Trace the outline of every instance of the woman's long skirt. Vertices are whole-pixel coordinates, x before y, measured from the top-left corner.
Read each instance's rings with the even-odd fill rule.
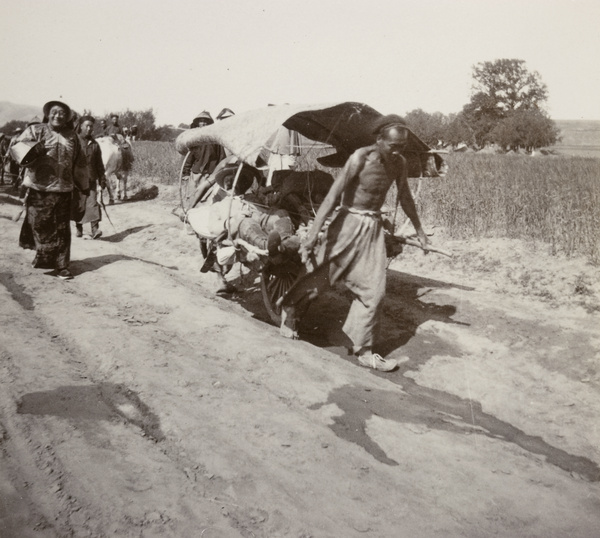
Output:
[[[26,206],[26,215],[19,238],[19,244],[22,248],[36,250],[36,255],[32,263],[33,267],[37,268],[63,270],[68,269],[70,261],[71,231],[70,227],[71,193],[67,192],[58,193],[54,192],[43,192],[30,189]]]

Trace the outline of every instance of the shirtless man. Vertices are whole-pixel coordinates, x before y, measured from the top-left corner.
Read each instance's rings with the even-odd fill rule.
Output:
[[[352,154],[321,205],[303,247],[311,254],[316,247],[319,234],[328,217],[335,213],[319,248],[315,253],[316,269],[298,281],[282,300],[282,317],[281,334],[286,337],[297,338],[296,326],[298,315],[308,303],[329,286],[341,280],[353,294],[354,298],[343,329],[354,345],[352,349],[360,365],[384,371],[391,371],[397,367],[397,361],[383,358],[372,350],[377,330],[386,284],[386,253],[381,209],[392,182],[396,183],[402,208],[413,224],[422,247],[427,250],[428,239],[421,225],[407,179],[406,161],[402,154],[408,140],[408,129],[400,116],[390,115],[380,119],[375,128],[376,143],[357,150]]]

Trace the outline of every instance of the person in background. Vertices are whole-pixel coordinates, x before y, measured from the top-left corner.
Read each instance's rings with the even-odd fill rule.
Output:
[[[105,129],[105,135],[112,136],[115,141],[119,142],[119,136],[123,137],[124,135],[123,130],[118,121],[119,117],[117,114],[111,114],[110,118],[111,122]]]
[[[84,116],[80,118],[78,132],[79,137],[83,151],[86,157],[89,174],[89,195],[85,196],[84,205],[84,214],[81,220],[76,223],[76,237],[83,237],[83,224],[91,223],[91,235],[92,239],[97,239],[101,237],[102,232],[99,228],[99,223],[101,220],[101,209],[97,199],[98,191],[98,186],[102,189],[106,188],[106,180],[105,173],[100,146],[93,137],[92,133],[94,128],[95,120],[92,116]]]
[[[75,187],[85,193],[88,189],[88,177],[87,162],[77,134],[67,126],[72,116],[71,107],[60,101],[49,101],[43,107],[44,116],[41,124],[30,125],[19,137],[17,142],[38,143],[35,147],[38,155],[33,161],[27,164],[23,184],[27,189],[25,206],[26,214],[18,242],[22,248],[35,250],[36,254],[32,264],[33,268],[54,269],[57,277],[66,280],[74,278],[69,268],[70,262],[71,234],[70,223],[72,194]]]
[[[96,137],[106,136],[107,123],[105,119],[100,119],[95,130],[94,135]]]
[[[133,125],[131,128],[131,141],[133,142],[137,140],[138,138],[138,127],[137,125]]]
[[[204,177],[205,179],[212,174],[216,167],[226,156],[224,149],[220,144],[205,144],[194,147],[186,157],[182,172],[182,181],[193,181],[196,187]],[[193,118],[190,128],[200,128],[215,123],[209,112],[204,111]]]
[[[4,176],[5,178],[5,164],[10,157],[8,154],[8,150],[11,139],[4,133],[0,132],[0,167],[1,165],[0,174],[0,186],[5,184]]]

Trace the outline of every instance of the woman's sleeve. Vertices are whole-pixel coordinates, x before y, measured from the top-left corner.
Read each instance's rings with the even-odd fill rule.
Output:
[[[105,179],[105,170],[102,158],[100,146],[97,143],[94,149],[94,161],[93,165],[95,168],[99,179]]]

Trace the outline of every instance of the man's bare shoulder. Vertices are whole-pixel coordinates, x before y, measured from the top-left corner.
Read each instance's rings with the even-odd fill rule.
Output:
[[[352,165],[362,168],[366,162],[370,155],[377,151],[376,145],[362,147],[354,151],[354,153],[350,156],[349,160]]]
[[[369,155],[372,153],[377,151],[377,146],[375,145],[371,145],[369,146],[361,147],[354,151],[354,152],[351,157],[363,160]]]

